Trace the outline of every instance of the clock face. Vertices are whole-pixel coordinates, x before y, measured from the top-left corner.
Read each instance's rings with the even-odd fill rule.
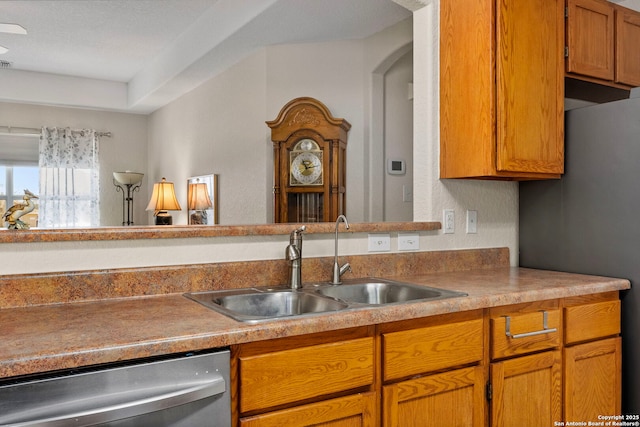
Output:
[[[298,152],[292,152],[291,154],[292,162],[291,160],[290,172],[291,176],[290,181],[291,185],[323,185],[322,174],[322,151],[300,151]]]

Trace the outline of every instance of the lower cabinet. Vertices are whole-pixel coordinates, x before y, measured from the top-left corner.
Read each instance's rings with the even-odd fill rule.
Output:
[[[232,347],[233,426],[251,427],[286,426],[374,427],[467,426],[472,427],[551,426],[569,422],[598,421],[598,414],[621,414],[621,366],[620,303],[617,292],[497,307],[294,337],[248,343]]]
[[[404,381],[383,387],[383,427],[413,427],[433,425],[469,426],[480,427],[485,424],[484,410],[485,402],[485,380],[484,369],[480,366],[464,368]]]
[[[259,427],[308,426],[339,427],[375,427],[376,402],[375,393],[369,392],[327,400],[249,417],[240,418],[240,427]]]
[[[478,427],[483,426],[485,421],[484,389],[486,381],[485,369],[482,365],[484,353],[484,324],[482,311],[477,311],[384,325],[379,326],[382,344],[382,427],[413,427],[435,425],[444,425]]]
[[[538,426],[543,427],[553,426],[555,422],[562,420],[562,381],[561,352],[557,350],[527,356],[523,356],[491,364],[491,426],[496,427],[523,426],[534,427]]]
[[[551,426],[562,419],[562,355],[561,351],[562,333],[560,302],[555,300],[500,307],[490,309],[490,383],[488,387],[490,396],[490,423],[492,427],[504,427],[520,425],[533,427]]]
[[[599,422],[598,416],[604,414],[621,415],[621,346],[620,329],[621,304],[616,293],[598,295],[568,299],[565,303],[564,314],[566,327],[564,357],[564,396],[566,421]]]

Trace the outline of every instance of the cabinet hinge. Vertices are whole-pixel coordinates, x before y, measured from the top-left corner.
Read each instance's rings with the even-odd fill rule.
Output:
[[[492,386],[491,382],[487,382],[486,387],[486,399],[487,401],[491,401],[492,399]]]
[[[569,9],[566,5],[564,10],[565,14],[565,18],[568,18],[569,16]]]
[[[570,47],[566,46],[564,48],[564,57],[567,58],[568,58],[569,54],[569,48]]]

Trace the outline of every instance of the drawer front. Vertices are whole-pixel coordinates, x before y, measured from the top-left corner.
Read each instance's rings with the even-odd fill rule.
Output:
[[[483,319],[476,319],[467,321],[383,334],[383,376],[385,381],[481,361],[483,352]]]
[[[246,412],[266,408],[369,385],[373,383],[374,373],[374,338],[368,337],[334,343],[318,345],[240,358],[240,412]]]
[[[560,343],[561,331],[560,312],[557,308],[552,310],[543,310],[527,313],[519,313],[494,317],[490,318],[491,332],[491,359],[497,359],[530,353],[537,351],[558,347]]]
[[[566,345],[578,342],[591,340],[604,337],[618,335],[621,330],[621,304],[619,300],[580,305],[569,307],[565,307],[564,311],[565,321],[565,341]]]

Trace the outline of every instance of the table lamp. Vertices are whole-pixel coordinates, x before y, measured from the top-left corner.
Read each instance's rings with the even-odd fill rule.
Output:
[[[155,221],[155,225],[172,225],[172,216],[166,211],[173,210],[182,210],[176,198],[173,182],[167,182],[164,176],[161,181],[154,184],[151,199],[146,209],[148,211],[154,211]]]
[[[199,183],[198,182],[189,184],[188,189],[188,210],[196,211],[190,215],[189,224],[195,225],[196,224],[208,224],[208,216],[206,210],[213,206],[206,183]]]

